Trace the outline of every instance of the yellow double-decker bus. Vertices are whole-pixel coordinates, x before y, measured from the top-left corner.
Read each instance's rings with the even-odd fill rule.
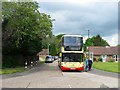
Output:
[[[63,35],[59,44],[59,55],[60,59],[58,61],[58,65],[62,71],[69,70],[78,70],[80,71],[84,70],[84,58],[83,43],[83,37],[79,35]]]

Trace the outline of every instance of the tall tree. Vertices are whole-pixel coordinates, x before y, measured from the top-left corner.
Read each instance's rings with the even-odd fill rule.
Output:
[[[42,43],[44,43],[44,47],[45,45],[48,49],[48,42],[50,44],[49,47],[50,55],[54,55],[52,56],[58,55],[59,49],[59,43],[61,39],[61,37],[65,34],[60,34],[56,36],[54,35],[53,34],[52,38],[50,38]]]
[[[10,45],[12,43],[14,46],[15,47],[19,49],[19,48],[23,48],[23,50],[25,45],[29,46],[31,42],[33,46],[34,43],[35,45],[34,41],[38,40],[38,44],[42,40],[48,35],[51,36],[52,34],[52,21],[50,16],[43,13],[40,13],[38,10],[39,7],[37,2],[4,2],[3,5],[2,12],[3,20],[2,27],[3,25],[3,44],[5,44],[4,42],[9,43],[7,42],[9,38]],[[28,48],[29,50],[29,47]]]
[[[108,42],[105,40],[98,34],[98,35],[92,37],[87,39],[85,42],[84,47],[85,52],[86,51],[86,47],[91,46],[109,46]]]
[[[44,13],[40,13],[38,9],[39,7],[38,3],[36,2],[3,2],[2,5],[2,36],[3,44],[3,53],[4,55],[17,54],[19,53],[20,54],[36,55],[42,48],[42,43],[45,39],[46,35],[47,36],[51,37],[52,35],[52,20],[50,16]]]

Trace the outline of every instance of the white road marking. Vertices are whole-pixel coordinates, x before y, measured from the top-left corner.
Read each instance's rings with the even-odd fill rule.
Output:
[[[26,88],[28,88],[30,84],[30,82],[29,82]]]
[[[70,84],[69,87],[70,88],[72,88]]]

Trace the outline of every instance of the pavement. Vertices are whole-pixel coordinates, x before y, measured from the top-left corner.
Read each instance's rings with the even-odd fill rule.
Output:
[[[93,74],[98,75],[110,77],[118,78],[118,74],[119,76],[120,74],[111,72],[106,72],[108,71],[99,70],[94,68],[93,67],[91,71],[89,71],[87,72]]]

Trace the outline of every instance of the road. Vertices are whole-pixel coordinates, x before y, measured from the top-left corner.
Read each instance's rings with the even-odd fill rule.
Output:
[[[84,72],[76,72],[78,71],[70,72],[63,72],[59,69],[57,65],[57,61],[52,62],[54,63],[42,63],[31,69],[27,71],[20,73],[13,74],[9,75],[4,75],[2,78],[2,88],[118,88],[118,78],[114,77],[110,77],[102,75],[100,75],[93,73],[89,73],[94,71]]]

